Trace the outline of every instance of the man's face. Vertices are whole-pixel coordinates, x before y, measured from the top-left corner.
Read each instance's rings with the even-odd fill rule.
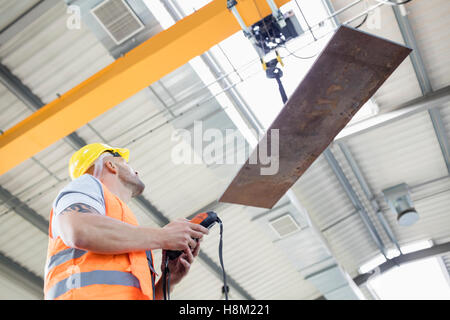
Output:
[[[126,162],[124,158],[120,157],[111,157],[113,162],[117,166],[118,170],[118,176],[122,183],[128,188],[132,191],[132,197],[135,197],[141,194],[145,188],[145,185],[139,177],[137,172]]]

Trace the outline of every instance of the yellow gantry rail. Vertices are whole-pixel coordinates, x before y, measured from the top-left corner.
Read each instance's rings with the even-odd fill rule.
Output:
[[[181,20],[168,29],[154,36],[91,77],[17,124],[0,136],[0,176],[45,148],[68,135],[87,123],[150,85],[161,78],[240,30],[240,26],[232,13],[226,8],[226,0],[214,0],[209,4]],[[236,7],[247,26],[259,21],[263,17],[269,15],[271,11],[265,0],[240,0]],[[290,0],[274,0],[279,7]]]

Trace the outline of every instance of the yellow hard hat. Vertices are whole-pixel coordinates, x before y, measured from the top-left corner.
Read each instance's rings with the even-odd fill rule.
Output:
[[[73,180],[83,175],[101,154],[107,151],[116,152],[128,162],[129,156],[129,150],[124,148],[115,148],[105,144],[101,143],[93,143],[85,146],[80,149],[73,154],[69,162],[69,171],[71,179]]]

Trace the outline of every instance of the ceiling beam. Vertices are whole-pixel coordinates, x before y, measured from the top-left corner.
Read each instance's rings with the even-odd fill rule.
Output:
[[[402,11],[402,9],[398,6],[391,6],[393,11],[399,28],[403,38],[405,44],[413,50],[410,54],[410,58],[418,81],[422,91],[422,94],[425,95],[432,92],[432,88],[430,80],[426,71],[413,31],[408,18]]]
[[[18,283],[21,286],[28,290],[38,298],[43,298],[43,286],[44,282],[43,279],[11,259],[0,252],[0,271],[6,275],[11,280]],[[44,233],[48,233],[48,222],[46,219],[9,192],[9,191],[0,186],[0,200],[12,210],[13,210],[24,219]]]
[[[450,95],[450,85],[424,96],[414,99],[399,106],[395,110],[388,112],[379,114],[370,118],[344,128],[336,137],[334,141],[346,140],[358,135],[363,134],[367,132],[390,124],[421,112],[427,111],[441,106],[445,103],[449,101]]]
[[[348,197],[351,201],[354,207],[359,214],[366,228],[377,246],[382,254],[386,257],[387,250],[378,232],[372,222],[365,208],[352,186],[330,149],[331,148],[327,148],[323,154],[325,158],[338,180]]]
[[[382,254],[386,257],[387,250],[375,226],[372,222],[367,211],[361,201],[358,195],[354,190],[350,182],[329,147],[324,152],[324,156],[329,165],[336,176],[339,182],[354,206],[370,235]],[[350,167],[357,179],[366,196],[381,220],[385,222],[381,212],[377,211],[378,205],[376,202],[372,202],[373,197],[369,187],[356,162],[352,156],[349,150],[343,142],[339,144]],[[336,13],[330,0],[322,0],[330,15]],[[389,236],[397,245],[397,241],[393,235],[388,225],[384,223],[382,224]],[[334,16],[332,21],[334,26],[337,26],[341,24],[338,18]],[[356,1],[348,6],[352,6],[360,2]]]
[[[410,56],[414,71],[423,95],[426,96],[433,92],[433,89],[429,78],[412,28],[408,18],[406,15],[406,8],[399,6],[392,6],[395,17],[403,38],[406,45],[413,49],[413,50]],[[442,121],[442,119],[439,108],[433,108],[428,111],[437,139],[439,143],[444,160],[446,164],[447,170],[450,174],[450,147],[449,138]]]
[[[11,39],[42,16],[45,13],[60,2],[60,0],[41,0],[0,31],[0,46],[2,46]]]
[[[0,253],[0,272],[10,280],[15,281],[14,282],[19,284],[23,288],[41,300],[44,296],[43,292],[44,284],[44,280],[40,277],[36,275],[32,272],[20,265],[6,256],[2,253]]]
[[[39,97],[32,92],[28,86],[27,86],[4,65],[0,62],[0,82],[12,93],[28,107],[33,112],[40,109],[45,105]],[[84,140],[75,132],[71,132],[68,136],[64,138],[67,142],[78,149],[85,145]]]
[[[399,251],[401,253],[401,249],[397,239],[389,224],[389,222],[385,219],[384,214],[376,198],[373,194],[371,189],[362,172],[358,164],[352,154],[348,146],[343,142],[338,142],[338,145],[358,182],[363,192],[370,204],[386,234]]]
[[[30,223],[44,233],[48,234],[49,223],[46,219],[20,200],[20,199],[13,195],[7,190],[0,185],[0,200],[4,202],[2,203],[7,206],[14,211],[24,219]]]
[[[449,138],[444,124],[442,118],[439,108],[434,108],[428,110],[429,115],[438,141],[440,146],[441,150],[447,169],[447,170],[450,175],[450,147]]]
[[[150,85],[161,78],[240,30],[240,26],[232,13],[227,9],[225,0],[215,0],[178,22],[168,29],[163,31],[146,41],[91,77],[36,112],[5,132],[0,137],[0,175],[15,167],[19,164],[92,120]],[[270,8],[265,0],[239,1],[236,7],[247,25],[251,25],[270,13]],[[278,6],[285,4],[289,0],[275,0]],[[254,4],[258,2],[259,10]],[[8,157],[12,153],[15,157]]]

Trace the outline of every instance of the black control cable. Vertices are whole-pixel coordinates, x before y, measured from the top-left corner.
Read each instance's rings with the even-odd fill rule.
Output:
[[[205,213],[201,213],[195,216],[191,221],[193,223],[197,223],[209,229],[217,222],[220,227],[220,235],[219,246],[218,251],[220,264],[222,269],[223,279],[223,288],[225,296],[225,300],[228,300],[228,290],[226,274],[224,267],[223,256],[223,224],[221,220],[215,212],[210,211]],[[164,263],[163,280],[163,294],[164,300],[170,300],[170,276],[169,261],[178,258],[182,253],[182,251],[175,251],[167,250]]]

